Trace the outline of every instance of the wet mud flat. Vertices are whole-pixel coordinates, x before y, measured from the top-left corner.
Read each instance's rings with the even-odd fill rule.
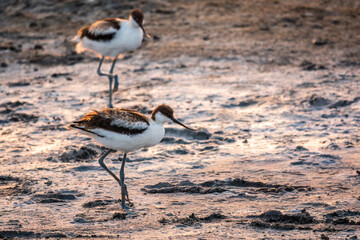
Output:
[[[0,232],[0,238],[109,238],[158,239],[358,239],[360,235],[360,136],[359,132],[360,116],[360,7],[357,1],[204,1],[185,2],[181,1],[109,1],[64,1],[55,3],[41,0],[20,2],[1,2],[0,61]],[[200,131],[193,132],[167,124],[165,137],[158,146],[130,153],[125,172],[132,208],[124,213],[119,203],[120,191],[116,182],[98,165],[97,160],[106,150],[87,138],[67,130],[66,125],[89,110],[105,107],[107,103],[107,80],[95,75],[98,61],[92,54],[76,55],[71,40],[77,29],[97,19],[108,17],[126,17],[131,9],[139,6],[145,13],[146,29],[154,38],[144,43],[140,50],[126,55],[116,66],[121,88],[114,95],[114,106],[133,109],[148,115],[159,104],[165,103],[173,107],[177,118]],[[118,173],[121,164],[122,153],[113,153],[106,159],[110,169]]]

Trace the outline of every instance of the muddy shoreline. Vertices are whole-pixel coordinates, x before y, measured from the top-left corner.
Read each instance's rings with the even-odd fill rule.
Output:
[[[202,239],[356,239],[360,237],[360,149],[360,4],[356,1],[280,1],[134,1],[59,1],[32,0],[19,2],[5,1],[0,3],[0,96],[0,238],[61,238]],[[107,103],[107,80],[96,75],[98,60],[93,54],[76,55],[71,40],[78,28],[104,17],[126,17],[136,6],[144,11],[147,31],[154,39],[144,42],[141,48],[119,60],[115,71],[119,74],[120,90],[114,94],[114,106],[124,108],[131,108],[148,115],[156,105],[165,103],[173,107],[178,119],[201,130],[195,133],[170,125],[166,125],[166,136],[158,146],[131,153],[125,172],[129,195],[134,207],[123,213],[119,202],[120,188],[98,164],[97,159],[106,150],[87,138],[67,130],[66,125],[90,110],[105,107]],[[117,173],[121,165],[122,153],[112,153],[107,160],[109,168]]]

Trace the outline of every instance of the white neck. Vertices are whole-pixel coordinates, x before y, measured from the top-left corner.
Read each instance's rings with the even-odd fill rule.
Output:
[[[137,22],[131,17],[133,16],[130,16],[129,19],[130,25],[135,28],[138,28],[139,26]]]
[[[166,122],[170,122],[171,120],[163,115],[161,112],[157,112],[155,115],[155,122],[162,125]]]

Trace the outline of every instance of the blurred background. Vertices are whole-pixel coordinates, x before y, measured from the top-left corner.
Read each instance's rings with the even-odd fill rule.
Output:
[[[359,49],[360,39],[360,2],[351,0],[324,0],[310,1],[291,0],[223,1],[219,0],[195,1],[163,1],[159,0],[149,1],[102,1],[96,0],[82,1],[49,1],[37,0],[9,1],[3,0],[0,4],[1,31],[0,36],[1,44],[0,49],[2,53],[0,59],[2,68],[11,62],[32,63],[46,66],[57,64],[72,64],[91,60],[87,57],[74,55],[74,45],[70,41],[79,28],[102,18],[113,17],[127,18],[130,11],[134,8],[141,8],[145,14],[145,26],[154,37],[152,41],[143,46],[141,53],[146,59],[161,59],[182,56],[200,56],[209,58],[230,57],[241,57],[265,70],[274,66],[298,66],[311,69],[315,68],[339,66],[358,66],[360,57]]]

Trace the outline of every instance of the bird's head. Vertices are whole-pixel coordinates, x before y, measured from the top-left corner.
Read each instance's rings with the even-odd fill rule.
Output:
[[[159,106],[154,109],[151,115],[152,120],[153,120],[158,123],[160,123],[162,124],[166,122],[173,122],[182,126],[187,129],[191,130],[195,130],[191,128],[186,126],[177,120],[174,116],[174,112],[172,108],[169,106],[164,104]]]
[[[134,25],[139,27],[143,30],[145,37],[146,35],[149,39],[150,38],[152,37],[148,34],[146,32],[143,26],[144,19],[144,15],[142,11],[139,9],[133,9],[130,14],[129,21]]]

